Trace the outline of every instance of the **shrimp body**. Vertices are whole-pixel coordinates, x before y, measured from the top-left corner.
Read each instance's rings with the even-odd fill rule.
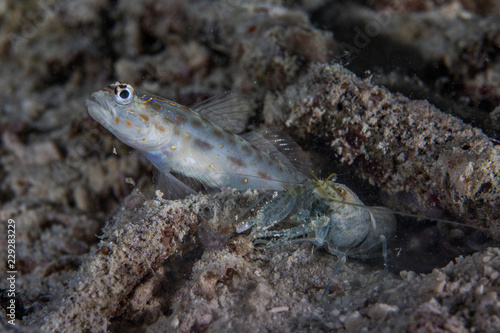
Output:
[[[317,246],[327,246],[331,253],[340,257],[351,256],[355,257],[363,255],[377,245],[382,244],[386,250],[385,237],[395,233],[395,218],[391,212],[381,207],[371,207],[365,206],[355,193],[345,185],[337,183],[330,179],[325,180],[308,180],[287,190],[277,192],[257,211],[256,215],[244,221],[236,229],[241,232],[253,226],[252,235],[254,239],[275,238],[267,243],[266,247],[287,243],[302,241],[308,241]],[[286,221],[293,226],[275,229]]]

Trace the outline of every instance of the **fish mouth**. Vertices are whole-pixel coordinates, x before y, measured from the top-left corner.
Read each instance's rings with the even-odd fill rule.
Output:
[[[114,110],[109,102],[103,92],[99,91],[91,94],[90,98],[85,100],[85,104],[91,117],[96,121],[106,127],[111,123],[114,116]]]

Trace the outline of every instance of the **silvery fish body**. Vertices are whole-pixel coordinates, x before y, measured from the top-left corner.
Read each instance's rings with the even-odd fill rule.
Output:
[[[162,98],[138,91],[128,84],[117,82],[105,88],[93,93],[86,103],[90,115],[125,144],[143,153],[163,175],[168,190],[167,197],[178,197],[195,192],[188,186],[169,173],[174,172],[198,181],[206,186],[222,189],[228,187],[240,189],[271,189],[280,190],[305,179],[304,173],[287,158],[280,149],[261,133],[250,133],[242,137],[232,133],[240,131],[244,128],[245,122],[242,118],[242,112],[233,112],[227,109],[227,100],[231,101],[231,96],[215,103],[207,102],[200,105],[197,111]],[[278,139],[280,145],[287,147],[288,143]]]

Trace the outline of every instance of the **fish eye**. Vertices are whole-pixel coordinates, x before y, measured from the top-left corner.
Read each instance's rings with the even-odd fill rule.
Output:
[[[126,84],[120,84],[116,86],[114,93],[114,97],[116,101],[120,104],[128,104],[132,101],[134,94],[134,90],[130,85]]]

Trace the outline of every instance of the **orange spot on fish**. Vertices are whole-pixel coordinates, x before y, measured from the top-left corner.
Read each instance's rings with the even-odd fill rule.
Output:
[[[242,167],[246,167],[246,165],[244,161],[238,158],[231,156],[227,156],[227,159],[232,163],[237,166]]]
[[[213,128],[215,129],[211,129],[213,130],[211,131],[213,135],[217,137],[222,138],[224,137],[223,133],[217,129]]]
[[[128,126],[132,126],[132,122],[128,119],[126,119],[126,125]]]
[[[155,102],[156,101],[164,103],[170,104],[174,106],[176,106],[178,105],[166,99],[159,97],[156,96],[155,98]]]
[[[210,150],[214,148],[211,144],[205,141],[198,139],[197,138],[194,142],[198,147],[204,150]]]
[[[148,139],[145,138],[140,139],[144,142]]]
[[[154,108],[159,111],[162,111],[163,109],[160,105],[156,104],[152,106],[154,107],[152,108]]]
[[[177,114],[176,116],[175,114],[175,123],[182,124],[186,122],[187,118],[185,116]]]
[[[145,121],[149,121],[149,117],[147,115],[141,114],[140,113],[140,117]]]
[[[271,177],[265,172],[259,171],[258,174],[261,178],[267,179],[271,179]]]
[[[193,119],[192,121],[192,125],[195,127],[201,127],[202,125],[201,121],[197,120],[198,119]]]
[[[171,123],[176,123],[174,121],[167,117],[163,117],[164,119],[165,120]]]
[[[155,125],[156,129],[157,129],[161,132],[165,132],[165,128],[162,126],[157,124]]]
[[[120,120],[120,118],[119,117],[115,117],[115,123],[118,124],[119,124]]]
[[[249,145],[244,145],[240,148],[247,154],[250,155],[252,152],[252,150]]]

